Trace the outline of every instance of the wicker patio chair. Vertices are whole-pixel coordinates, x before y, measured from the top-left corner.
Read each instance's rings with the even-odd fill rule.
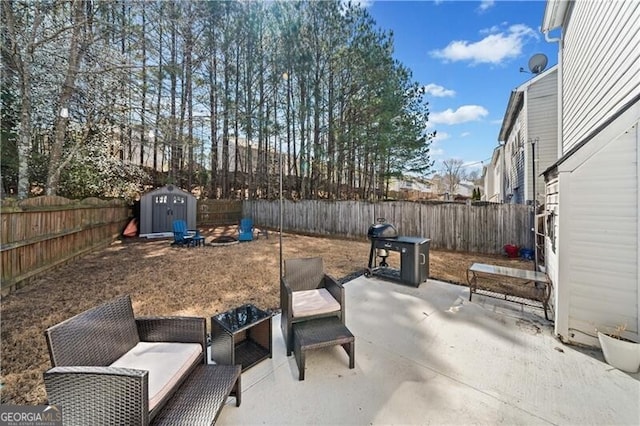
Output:
[[[287,356],[291,355],[293,348],[293,324],[318,318],[337,316],[344,325],[345,313],[345,299],[343,286],[330,276],[324,273],[323,258],[316,257],[314,258],[290,259],[284,262],[285,269],[284,275],[281,279],[280,293],[281,303],[281,327],[287,350]]]

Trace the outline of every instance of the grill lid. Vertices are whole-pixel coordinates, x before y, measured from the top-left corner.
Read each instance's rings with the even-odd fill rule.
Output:
[[[392,224],[386,223],[377,223],[370,226],[367,235],[369,239],[390,238],[398,238],[398,233],[396,229]]]

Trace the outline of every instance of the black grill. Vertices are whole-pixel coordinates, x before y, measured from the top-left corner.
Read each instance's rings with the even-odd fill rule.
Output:
[[[371,243],[368,267],[364,274],[369,277],[373,275],[411,285],[417,286],[428,279],[429,245],[430,240],[424,238],[399,236],[395,227],[383,219],[378,219],[376,224],[371,225],[368,230],[367,236]],[[386,261],[390,251],[400,252],[400,269],[390,268]],[[381,259],[377,263],[377,258]]]
[[[392,224],[388,223],[384,223],[384,219],[378,219],[378,223],[371,225],[369,228],[367,235],[370,240],[382,238],[398,238],[398,233],[396,229]]]

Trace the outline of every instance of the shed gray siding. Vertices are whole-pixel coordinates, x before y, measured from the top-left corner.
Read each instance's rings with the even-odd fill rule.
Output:
[[[186,220],[188,229],[196,229],[197,202],[196,199],[192,194],[172,185],[167,185],[150,192],[142,196],[140,204],[140,235],[143,236],[156,233],[164,233],[173,231],[172,222],[177,219]]]
[[[565,153],[589,134],[609,119],[640,92],[640,1],[577,1],[573,3],[569,21],[563,31],[563,68],[562,72],[563,108],[563,152]]]

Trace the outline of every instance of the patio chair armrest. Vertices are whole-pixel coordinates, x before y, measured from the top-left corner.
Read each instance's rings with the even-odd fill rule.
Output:
[[[280,305],[282,312],[282,316],[286,317],[290,317],[292,314],[292,295],[293,291],[287,282],[286,278],[282,277],[280,281],[281,285],[280,286]]]
[[[135,319],[140,340],[148,342],[166,342],[189,343],[199,343],[203,346],[203,351],[206,352],[206,319],[198,317],[164,316],[158,317],[140,317]]]
[[[44,373],[44,380],[49,404],[58,406],[62,411],[62,419],[65,424],[87,424],[97,425],[132,424],[145,425],[149,423],[148,389],[148,371],[110,367],[80,366],[53,367]]]
[[[280,283],[281,281],[281,287],[283,287],[288,294],[291,295],[293,291],[293,290],[288,281],[286,277],[281,277]]]
[[[323,280],[323,285],[330,294],[342,305],[345,299],[344,294],[344,288],[336,279],[329,275],[325,273]]]

